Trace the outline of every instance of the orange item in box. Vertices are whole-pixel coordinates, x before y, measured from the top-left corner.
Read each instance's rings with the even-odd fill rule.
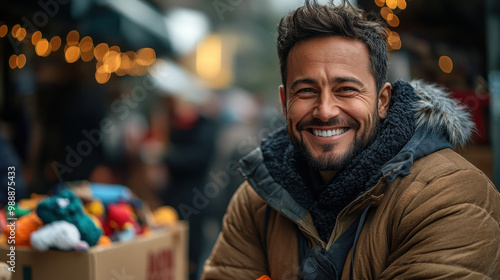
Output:
[[[44,225],[41,220],[36,214],[35,212],[31,212],[27,214],[14,221],[9,221],[6,228],[4,228],[3,233],[8,239],[11,234],[11,227],[8,225],[12,223],[11,222],[15,224],[15,246],[30,246],[31,248],[30,239],[31,233],[37,230]]]
[[[111,239],[107,236],[105,235],[101,235],[101,236],[98,241],[97,245],[104,246],[110,245],[112,243]]]

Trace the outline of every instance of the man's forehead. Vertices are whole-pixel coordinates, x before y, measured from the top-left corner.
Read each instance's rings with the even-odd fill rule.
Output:
[[[287,59],[288,68],[287,79],[287,85],[294,82],[288,78],[294,79],[292,80],[311,78],[306,76],[316,71],[321,71],[327,68],[333,71],[341,71],[359,74],[363,76],[371,75],[369,53],[367,48],[364,43],[358,40],[335,36],[323,37],[314,38],[299,42],[292,48]]]

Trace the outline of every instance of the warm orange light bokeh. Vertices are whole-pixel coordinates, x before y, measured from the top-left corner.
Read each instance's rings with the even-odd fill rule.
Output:
[[[441,56],[439,59],[439,66],[441,70],[445,73],[451,73],[453,69],[453,62],[451,58],[447,56]]]
[[[137,64],[141,65],[142,66],[148,66],[153,64],[156,58],[156,54],[154,50],[151,48],[143,48],[137,51],[136,60]]]
[[[80,36],[78,32],[79,31],[73,30],[69,32],[66,37],[66,41],[69,46],[73,46],[78,45],[79,41],[79,38]]]
[[[51,46],[49,42],[46,38],[42,38],[36,43],[35,47],[35,51],[37,54],[38,55],[44,57],[48,56],[51,52],[52,51]]]
[[[20,54],[17,58],[17,67],[20,69],[24,67],[26,63],[26,56],[24,54]]]
[[[2,38],[6,36],[8,32],[8,28],[7,25],[3,24],[5,25],[0,26],[0,38]]]
[[[65,54],[65,60],[69,63],[73,63],[77,61],[80,57],[80,52],[81,54],[80,48],[77,46],[70,46],[66,49]]]
[[[96,59],[96,60],[101,61],[106,53],[109,51],[109,46],[105,43],[101,43],[96,46],[95,45],[94,51],[94,55]]]
[[[33,45],[34,47],[41,38],[42,40],[42,33],[39,31],[35,31],[37,32],[34,32],[31,38],[31,41]]]
[[[56,51],[60,48],[62,41],[61,43],[61,38],[58,36],[54,36],[50,41],[50,46],[51,44],[52,51]]]
[[[17,67],[17,55],[14,54],[10,56],[9,61],[9,66],[12,70],[13,69]]]

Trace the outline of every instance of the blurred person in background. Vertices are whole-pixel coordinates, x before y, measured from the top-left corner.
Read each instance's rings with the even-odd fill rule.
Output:
[[[169,116],[169,140],[166,153],[163,160],[168,170],[168,183],[161,195],[164,204],[174,207],[179,214],[180,218],[186,220],[190,225],[189,239],[190,279],[196,279],[197,272],[203,267],[199,260],[204,238],[202,228],[202,224],[208,205],[202,210],[197,203],[197,193],[203,193],[207,181],[208,171],[212,163],[215,149],[215,141],[218,129],[216,120],[200,113],[198,106],[185,98],[177,96],[170,96],[167,100]]]
[[[386,45],[386,32],[381,24],[368,18],[364,11],[344,3],[323,5],[307,0],[305,5],[285,16],[279,23],[277,44],[283,84],[279,89],[286,126],[274,132],[255,150],[240,161],[241,169],[246,180],[233,196],[224,218],[222,229],[211,255],[205,264],[202,279],[256,279],[265,276],[275,279],[454,279],[476,278],[500,279],[500,195],[491,181],[478,169],[452,150],[452,146],[463,146],[470,137],[474,125],[468,112],[442,89],[420,81],[387,83],[388,55]]]
[[[36,68],[37,86],[30,112],[32,125],[32,133],[27,167],[31,173],[27,181],[30,193],[47,194],[51,193],[54,186],[63,181],[87,180],[93,171],[103,160],[102,145],[93,143],[94,131],[99,130],[101,120],[106,115],[107,105],[103,91],[86,80],[85,69],[75,64],[68,64],[59,58],[40,61]]]
[[[218,96],[220,111],[218,121],[219,131],[217,136],[215,156],[209,172],[209,185],[214,188],[215,195],[210,198],[210,203],[204,212],[203,231],[205,238],[205,242],[201,252],[201,259],[204,263],[209,256],[211,252],[222,226],[222,220],[231,197],[239,186],[244,181],[238,169],[238,163],[239,159],[247,154],[257,147],[259,143],[258,137],[265,137],[265,134],[272,130],[268,127],[279,121],[268,116],[262,107],[259,99],[253,94],[238,88],[233,88],[219,94]],[[276,110],[274,117],[282,121],[282,117],[280,112]]]
[[[23,163],[10,141],[4,134],[4,132],[0,129],[0,168],[3,172],[1,176],[2,184],[3,187],[0,196],[0,205],[6,206],[13,197],[16,202],[17,201],[28,196],[27,189],[23,175]],[[15,195],[8,195],[13,194]]]

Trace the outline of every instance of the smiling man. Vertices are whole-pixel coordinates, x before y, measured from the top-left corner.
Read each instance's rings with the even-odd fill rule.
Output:
[[[388,83],[386,36],[383,26],[367,18],[362,10],[348,5],[322,5],[307,0],[305,5],[285,16],[279,23],[277,44],[283,83],[279,90],[287,126],[274,132],[258,148],[241,160],[241,169],[246,180],[234,195],[224,218],[223,227],[212,253],[205,265],[203,279],[256,279],[262,276],[280,279],[500,279],[500,194],[484,174],[452,150],[452,146],[465,145],[473,129],[469,113],[443,90],[420,81]]]
[[[329,181],[333,175],[369,144],[376,137],[380,119],[384,119],[386,115],[390,98],[391,87],[389,83],[384,84],[378,90],[373,76],[370,71],[370,62],[368,49],[361,41],[335,36],[314,38],[297,43],[290,51],[288,58],[288,66],[286,86],[280,86],[280,94],[287,125],[288,134],[293,145],[298,148],[308,160],[313,168],[320,172],[325,182]]]

